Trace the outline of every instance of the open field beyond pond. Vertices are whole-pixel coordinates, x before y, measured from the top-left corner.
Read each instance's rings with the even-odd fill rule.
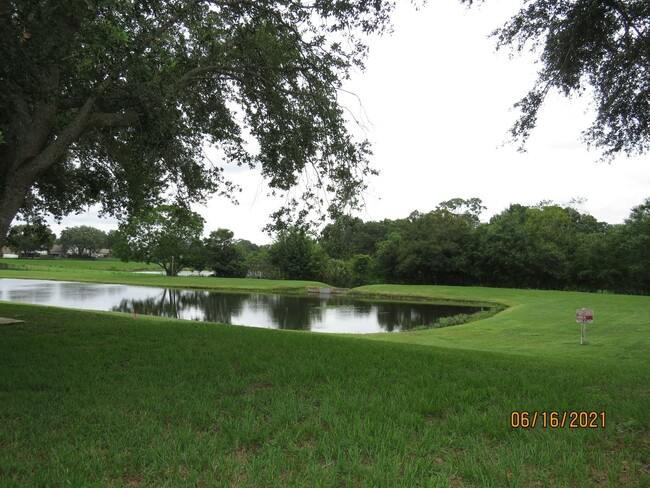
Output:
[[[111,313],[85,312],[1,302],[0,316],[18,318],[25,323],[0,325],[0,486],[330,486],[649,486],[650,474],[650,297],[478,288],[376,285],[357,289],[354,293],[389,294],[415,299],[438,298],[500,302],[511,307],[489,319],[443,329],[368,336],[339,336],[227,326]],[[584,412],[598,412],[593,428],[568,425],[552,428],[550,412]],[[588,329],[589,345],[580,346],[575,310],[582,307],[594,308],[597,320]],[[521,412],[538,413],[535,427],[513,428],[510,420],[525,421]],[[57,271],[2,271],[0,277],[53,278],[27,275]],[[253,287],[258,280],[232,281],[233,285]],[[124,273],[105,271],[99,275],[128,276]],[[218,280],[216,288],[228,287],[228,280]],[[262,282],[260,288],[283,288]],[[213,278],[192,278],[210,283]]]

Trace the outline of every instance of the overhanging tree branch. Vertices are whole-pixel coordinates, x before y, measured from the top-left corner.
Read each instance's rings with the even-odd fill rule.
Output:
[[[341,2],[187,0],[154,0],[139,2],[70,0],[66,2],[0,0],[0,20],[9,26],[0,33],[0,72],[8,88],[0,91],[0,127],[5,143],[0,146],[0,246],[17,211],[47,211],[59,215],[101,201],[104,211],[123,218],[136,209],[161,203],[160,195],[171,193],[189,203],[228,187],[221,174],[204,165],[202,149],[207,140],[223,151],[225,161],[261,166],[270,186],[284,192],[297,182],[296,177],[310,163],[323,179],[357,179],[368,171],[364,150],[352,142],[336,99],[336,88],[365,54],[353,30],[358,28],[365,33],[383,31],[394,3],[388,0]],[[258,142],[249,149],[241,134],[251,134]],[[107,174],[121,175],[122,182],[107,182]],[[43,82],[56,70],[58,75],[48,87]],[[346,166],[351,168],[343,176],[331,174]],[[327,40],[332,33],[342,42],[329,44]],[[348,188],[361,188],[357,180],[348,182]],[[121,130],[134,125],[138,130]],[[336,192],[329,185],[324,191]]]
[[[136,124],[139,119],[139,114],[134,111],[127,111],[129,112],[115,113],[93,113],[89,118],[87,124],[88,127],[100,128],[119,127],[130,126]]]

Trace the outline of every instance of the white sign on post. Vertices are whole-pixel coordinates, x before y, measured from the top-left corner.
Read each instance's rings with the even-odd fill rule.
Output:
[[[581,345],[587,344],[586,337],[586,323],[593,323],[594,319],[594,314],[593,310],[585,309],[587,308],[584,308],[576,310],[576,322],[581,323]]]

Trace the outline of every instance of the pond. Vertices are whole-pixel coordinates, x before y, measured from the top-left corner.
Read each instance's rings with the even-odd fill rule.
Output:
[[[437,305],[422,303],[374,302],[337,296],[297,296],[250,293],[230,293],[196,290],[185,290],[138,286],[14,279],[0,279],[0,300],[92,310],[113,311],[256,327],[338,333],[360,333],[395,332],[433,323],[438,318],[465,313],[480,312],[480,307]]]

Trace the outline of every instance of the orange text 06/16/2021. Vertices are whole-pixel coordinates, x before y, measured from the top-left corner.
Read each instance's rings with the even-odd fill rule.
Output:
[[[510,428],[533,428],[537,427],[548,428],[605,428],[606,424],[606,411],[589,411],[513,411],[510,416]]]

